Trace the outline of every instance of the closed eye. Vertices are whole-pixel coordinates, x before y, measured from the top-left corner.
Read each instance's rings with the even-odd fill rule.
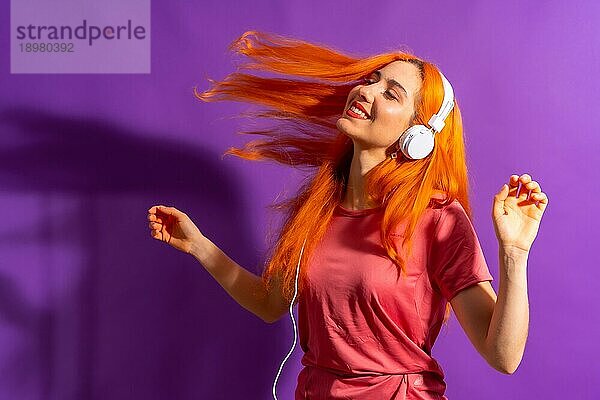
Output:
[[[370,78],[364,78],[363,81],[365,85],[369,85],[375,83],[376,83],[376,81]]]
[[[396,98],[390,90],[386,90],[385,93],[386,94],[391,98],[395,100],[398,100],[398,98]]]
[[[399,101],[398,96],[397,98],[391,90],[386,90],[384,93],[387,97],[397,101]],[[363,79],[363,83],[366,85],[370,85],[377,82],[378,81],[374,79],[369,77],[370,78],[365,78]]]

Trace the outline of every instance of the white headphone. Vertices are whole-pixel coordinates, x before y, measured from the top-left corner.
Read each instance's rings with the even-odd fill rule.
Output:
[[[398,146],[404,155],[409,159],[416,160],[425,158],[430,154],[434,147],[434,135],[442,130],[445,125],[445,120],[453,109],[454,105],[454,92],[450,83],[443,74],[439,71],[442,80],[444,92],[444,97],[439,111],[431,117],[428,123],[431,128],[424,125],[413,125],[403,132],[398,141]],[[398,157],[395,151],[390,157],[394,158]]]

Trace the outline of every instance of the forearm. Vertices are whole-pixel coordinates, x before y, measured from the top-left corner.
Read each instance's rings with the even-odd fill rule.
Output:
[[[247,310],[258,316],[266,322],[272,322],[273,318],[269,310],[268,293],[260,277],[243,268],[229,257],[218,247],[206,237],[202,236],[203,237],[195,241],[191,248],[190,252],[204,267],[235,301]]]
[[[527,267],[528,253],[520,250],[505,249],[500,245],[499,257],[500,263],[499,269],[500,279],[498,295],[486,339],[486,344],[490,361],[501,370],[507,373],[512,373],[516,370],[522,359],[528,334],[529,316],[529,306],[527,288]]]

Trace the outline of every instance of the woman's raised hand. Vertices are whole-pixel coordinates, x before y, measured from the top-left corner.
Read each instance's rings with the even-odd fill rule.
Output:
[[[492,216],[495,230],[500,246],[516,248],[528,252],[537,234],[543,214],[548,204],[548,197],[541,189],[540,185],[527,174],[521,175],[512,175],[509,180],[494,197],[494,202],[492,210]],[[521,183],[520,191],[517,189]]]
[[[173,247],[186,253],[190,253],[193,243],[204,237],[201,232],[186,214],[173,207],[158,205],[151,207],[148,211],[149,228],[151,229],[151,236],[156,239],[168,243]]]

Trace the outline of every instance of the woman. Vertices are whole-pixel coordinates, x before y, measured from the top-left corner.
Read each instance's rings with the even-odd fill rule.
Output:
[[[512,175],[493,198],[492,218],[499,243],[500,283],[498,296],[490,284],[492,279],[471,222],[461,117],[449,83],[434,65],[407,53],[389,53],[366,58],[352,58],[325,47],[282,37],[247,31],[232,47],[253,61],[239,68],[284,74],[285,78],[271,78],[236,72],[197,97],[202,100],[239,100],[262,104],[268,108],[253,115],[279,122],[273,128],[248,132],[264,138],[249,143],[242,149],[231,149],[227,152],[248,159],[270,159],[296,167],[310,167],[316,170],[296,197],[280,205],[288,215],[261,278],[235,263],[198,230],[186,214],[172,207],[154,206],[149,209],[151,236],[195,257],[239,304],[267,322],[278,321],[295,299],[297,266],[299,270],[298,308],[300,341],[304,354],[296,392],[296,399],[445,399],[444,373],[430,353],[442,325],[448,320],[450,305],[473,345],[492,367],[508,375],[515,371],[523,355],[528,326],[527,257],[549,199],[529,174]],[[406,145],[407,129],[420,125],[432,136],[431,147],[412,155]]]

